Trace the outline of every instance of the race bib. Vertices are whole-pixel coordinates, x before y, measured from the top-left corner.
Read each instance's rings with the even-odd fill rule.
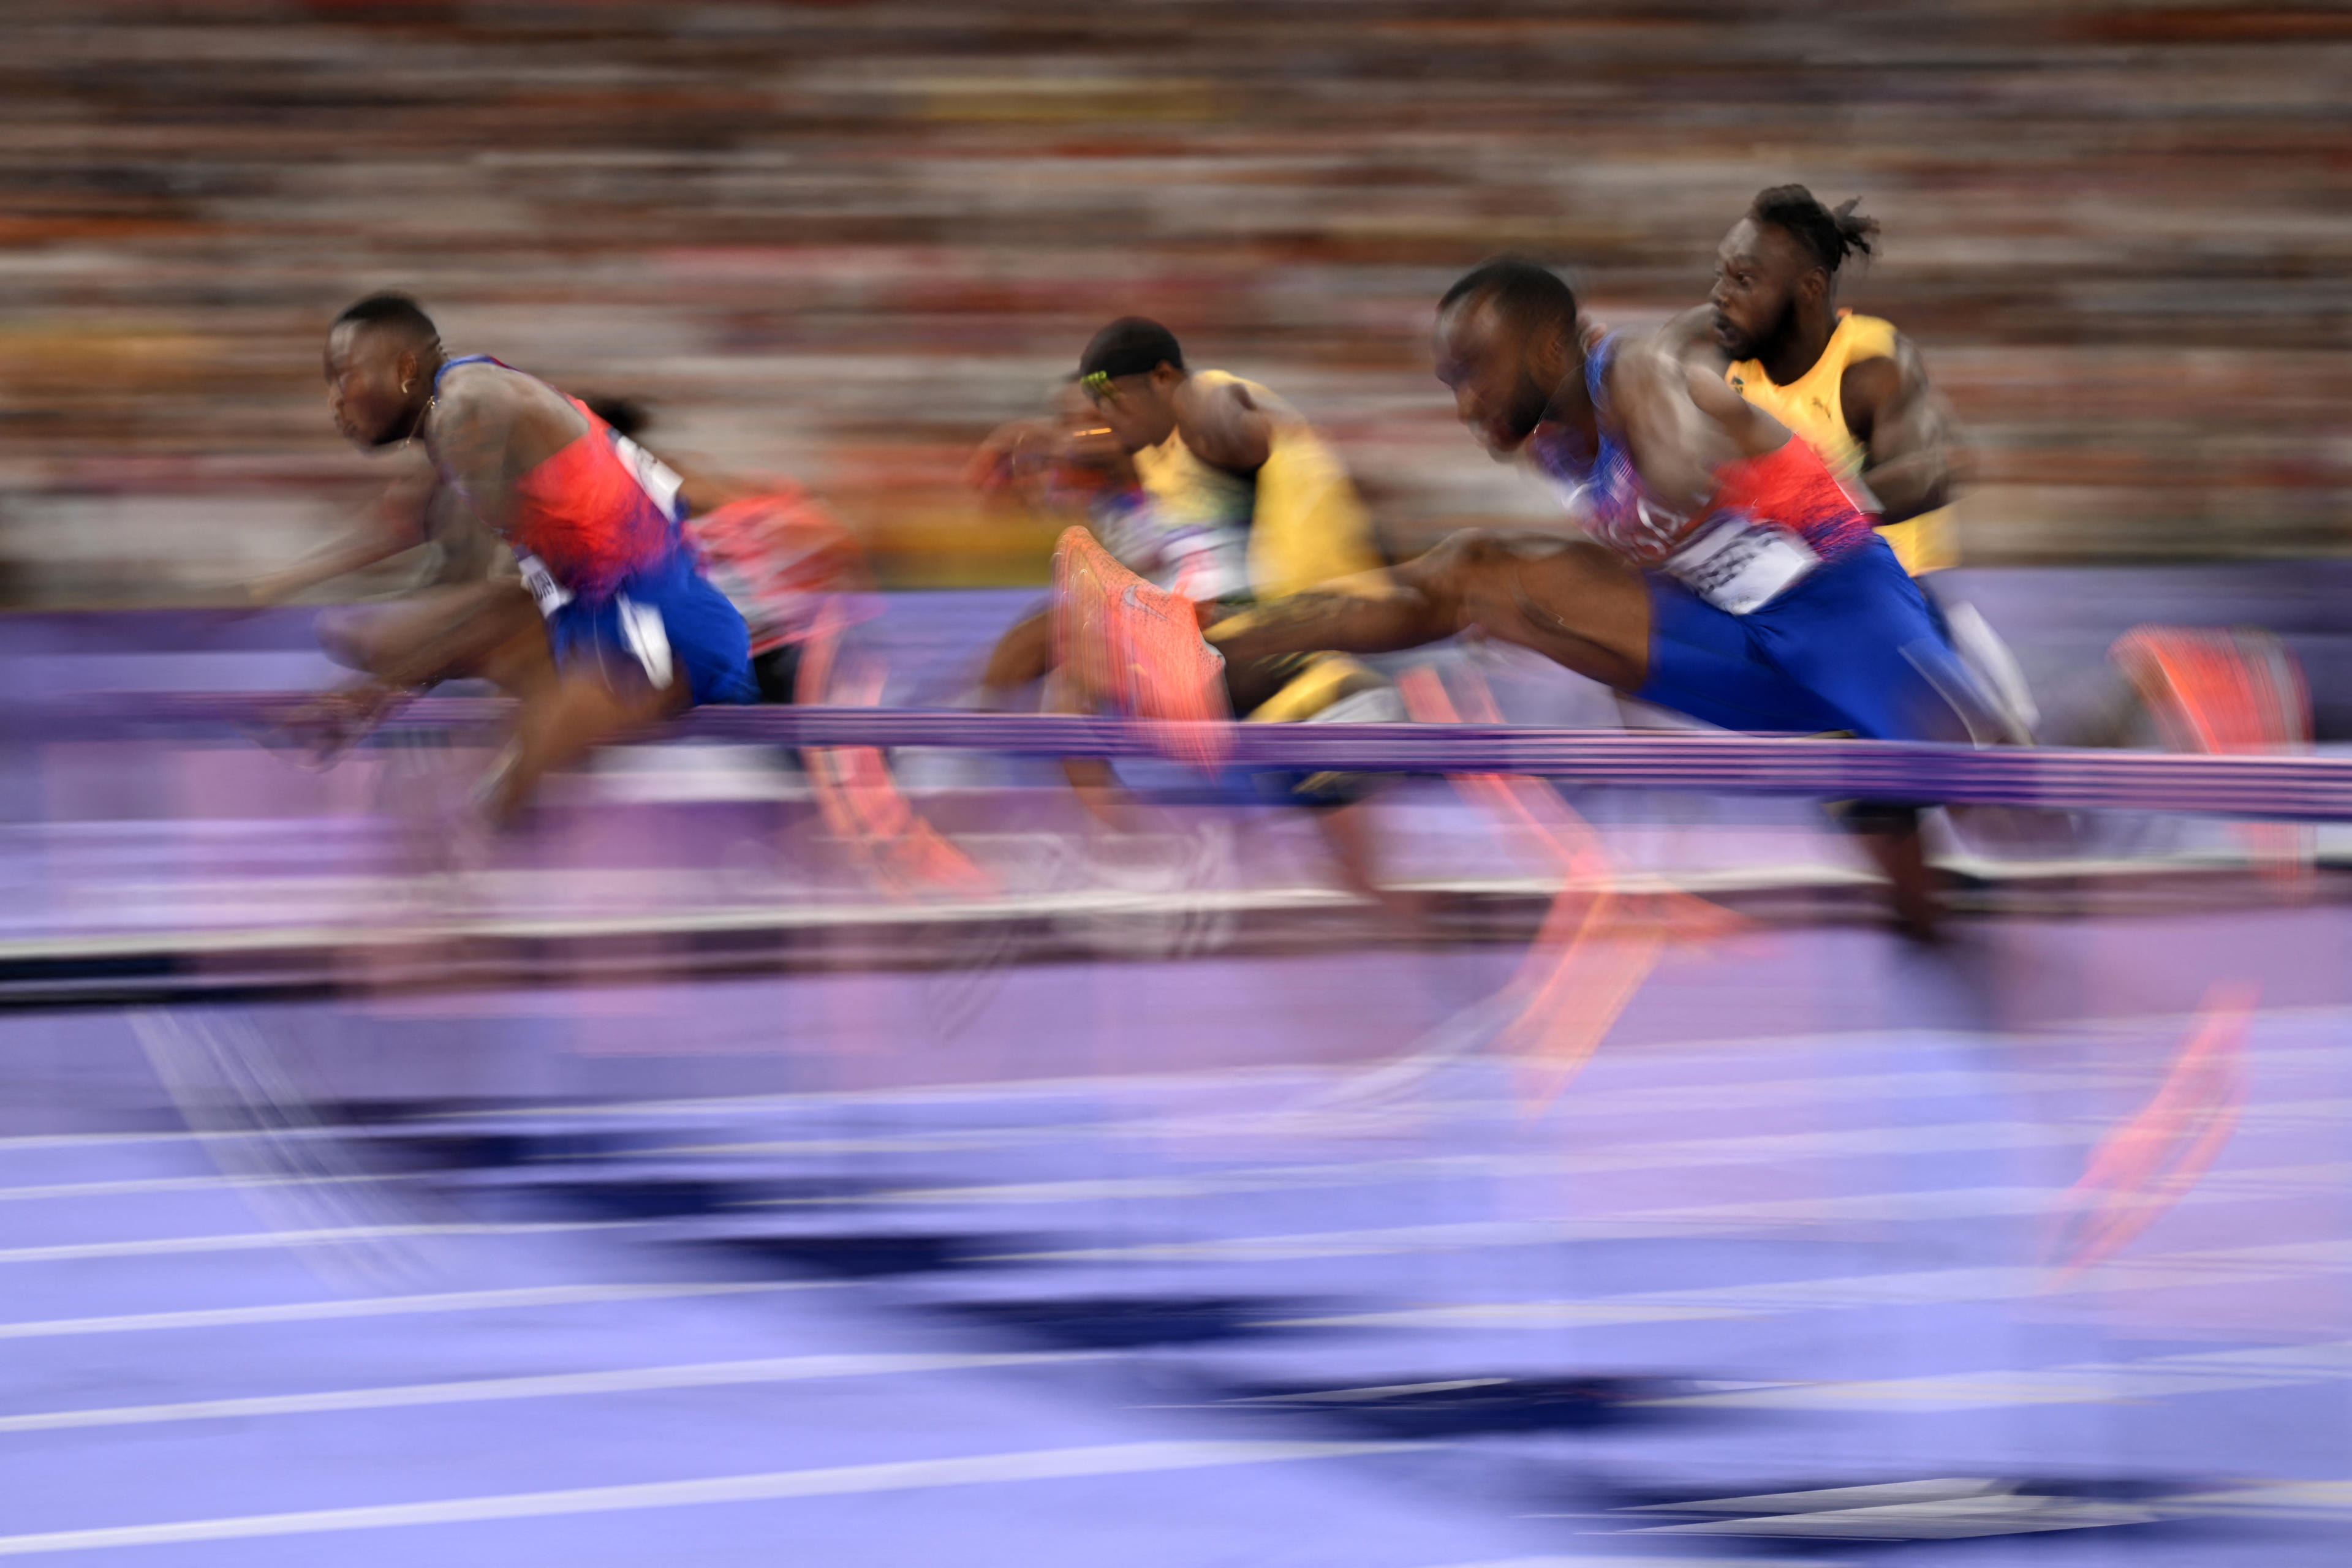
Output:
[[[642,488],[666,516],[676,521],[680,515],[677,500],[683,482],[679,476],[632,440],[614,432],[612,437],[616,454],[636,479]]]
[[[1746,615],[1762,608],[1810,572],[1819,562],[1819,556],[1798,536],[1776,526],[1733,518],[1704,532],[1664,562],[1664,569],[1709,604],[1735,615]]]
[[[545,564],[533,555],[518,551],[516,558],[522,583],[537,602],[543,616],[551,617],[572,600],[572,594],[557,582]]]

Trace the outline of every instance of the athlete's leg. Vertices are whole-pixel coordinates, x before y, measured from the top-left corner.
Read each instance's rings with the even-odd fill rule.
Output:
[[[1874,541],[1866,559],[1828,562],[1770,604],[1748,616],[1734,616],[1707,604],[1668,578],[1651,580],[1655,627],[1651,680],[1638,695],[1729,728],[1806,732],[1848,731],[1869,737],[1968,739],[1970,732],[1958,717],[1966,683],[1916,590]],[[1887,881],[1897,922],[1906,934],[1923,939],[1934,935],[1937,906],[1916,808],[1868,802],[1846,810],[1839,820],[1857,836]]]
[[[1864,738],[1989,743],[2000,738],[2002,727],[1943,632],[1916,582],[1903,572],[1891,549],[1874,536],[1848,557],[1826,564],[1748,619],[1758,640],[1773,663],[1838,713],[1841,727]]]
[[[321,651],[343,667],[372,675],[384,674],[405,657],[455,630],[499,601],[504,584],[488,581],[426,588],[386,602],[321,609],[315,622]]]
[[[321,639],[331,655],[366,669],[369,677],[301,703],[279,721],[287,734],[302,738],[319,762],[330,760],[364,736],[412,691],[445,678],[490,678],[511,694],[524,695],[552,679],[548,633],[535,602],[518,582],[492,581],[453,589],[418,613],[402,619],[330,622],[321,627]]]
[[[604,664],[582,660],[557,673],[551,683],[524,699],[509,747],[484,787],[484,811],[495,824],[509,821],[549,771],[567,766],[601,746],[630,731],[684,711],[692,703],[688,679],[681,672],[667,686],[657,688],[621,660],[606,660]]]
[[[572,763],[604,743],[655,721],[676,715],[696,703],[750,703],[759,699],[750,661],[748,632],[740,614],[681,557],[630,580],[614,598],[592,603],[576,600],[561,607],[548,624],[544,643],[553,650],[552,666],[505,672],[522,699],[509,749],[484,786],[484,810],[495,823],[510,820],[548,771]]]
[[[1013,693],[1044,678],[1054,665],[1053,614],[1049,606],[1022,619],[1006,631],[992,648],[982,674],[982,686],[992,706]]]
[[[447,591],[449,597],[437,602],[438,615],[430,623],[422,614],[401,624],[400,632],[415,638],[403,646],[385,639],[364,650],[373,657],[368,670],[379,681],[393,687],[416,687],[446,678],[489,678],[514,693],[545,679],[550,668],[546,652],[549,634],[536,602],[520,583],[499,580]]]

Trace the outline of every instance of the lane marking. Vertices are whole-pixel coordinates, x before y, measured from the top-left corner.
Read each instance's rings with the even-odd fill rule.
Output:
[[[795,1356],[517,1376],[122,1406],[44,1411],[0,1416],[0,1434],[284,1416],[875,1376],[1061,1363],[1101,1358],[1103,1350],[992,1353],[875,1353]]]
[[[641,1221],[582,1221],[576,1222],[385,1224],[66,1244],[0,1249],[0,1264],[28,1263],[295,1248],[400,1238],[528,1235],[614,1229],[640,1225]]]
[[[420,1175],[405,1173],[350,1173],[328,1176],[270,1176],[211,1173],[6,1186],[0,1186],[0,1202],[71,1199],[212,1190],[229,1191],[289,1186],[337,1186],[419,1180]]]
[[[2062,1281],[2053,1270],[2020,1266],[1994,1266],[1826,1277],[1591,1298],[1452,1303],[1271,1321],[1272,1326],[1472,1330],[1544,1330],[1582,1325],[1717,1317],[1760,1317],[1810,1312],[1928,1306],[2230,1284],[2271,1283],[2352,1270],[2352,1240],[2325,1240],[2181,1251],[2112,1260],[2096,1271]]]
[[[39,1532],[0,1537],[0,1555],[20,1555],[584,1514],[1038,1480],[1066,1479],[1425,1451],[1431,1445],[1400,1442],[1224,1441],[1149,1442],[1036,1450],[366,1506]]]
[[[2125,1362],[2073,1364],[2036,1369],[1992,1369],[1915,1377],[1798,1385],[1670,1396],[1636,1401],[1644,1406],[1807,1409],[1894,1409],[1925,1413],[2042,1404],[2136,1403],[2179,1396],[2352,1381],[2352,1340],[2311,1345],[2189,1354]]]
[[[38,1321],[0,1322],[0,1340],[209,1328],[425,1313],[499,1311],[842,1287],[845,1281],[811,1280],[685,1284],[615,1284],[527,1287],[121,1314]]]

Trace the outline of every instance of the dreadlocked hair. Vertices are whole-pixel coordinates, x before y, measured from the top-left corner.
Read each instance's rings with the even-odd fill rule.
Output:
[[[1805,186],[1791,184],[1765,189],[1755,197],[1748,214],[1757,224],[1776,225],[1801,243],[1828,274],[1835,275],[1848,255],[1872,256],[1879,227],[1876,220],[1855,214],[1859,198],[1850,199],[1832,209],[1824,206]]]

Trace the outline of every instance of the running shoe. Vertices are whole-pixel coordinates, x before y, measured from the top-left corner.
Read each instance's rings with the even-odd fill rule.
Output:
[[[1170,756],[1209,768],[1219,765],[1229,749],[1229,710],[1223,678],[1223,660],[1202,638],[1196,607],[1182,595],[1155,587],[1121,565],[1085,529],[1073,527],[1063,534],[1055,551],[1055,646],[1057,667],[1074,692],[1090,706],[1129,715],[1146,723],[1157,747]]]

